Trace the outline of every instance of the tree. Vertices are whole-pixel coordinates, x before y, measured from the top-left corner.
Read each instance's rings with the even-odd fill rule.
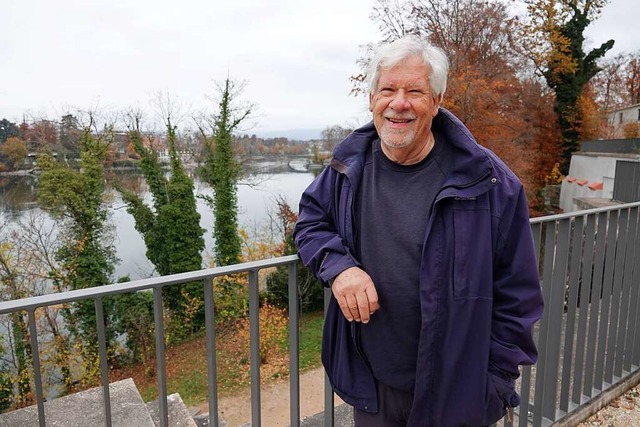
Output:
[[[4,117],[0,122],[0,144],[4,143],[7,139],[11,137],[15,137],[19,136],[19,129],[15,123],[11,122]]]
[[[612,58],[605,58],[600,65],[602,70],[592,79],[591,83],[597,99],[603,111],[608,111],[615,108],[624,106],[626,104],[623,72],[627,59],[627,55],[623,54],[619,54]]]
[[[25,143],[20,139],[16,137],[11,137],[6,140],[4,144],[0,145],[0,161],[5,164],[7,164],[10,170],[18,170],[22,165],[28,153]]]
[[[584,31],[593,20],[597,18],[602,8],[607,4],[608,0],[523,0],[527,7],[527,19],[522,22],[520,35],[524,44],[524,51],[533,62],[555,94],[554,110],[561,133],[562,149],[562,173],[567,174],[572,153],[578,150],[580,137],[579,126],[582,121],[582,112],[578,106],[579,99],[582,94],[584,86],[601,70],[597,63],[614,45],[614,40],[609,40],[588,53],[584,53]]]
[[[23,123],[21,126],[21,138],[26,142],[28,149],[41,153],[52,153],[56,151],[58,142],[58,127],[55,122],[48,120],[39,120],[29,124]]]
[[[166,123],[171,172],[169,179],[165,176],[156,151],[144,145],[144,138],[140,130],[139,118],[135,118],[130,138],[136,152],[141,158],[140,165],[153,199],[153,208],[146,205],[141,197],[133,192],[117,187],[127,206],[127,211],[134,217],[137,229],[143,237],[147,250],[147,257],[155,266],[160,275],[168,275],[202,269],[202,258],[201,253],[204,248],[204,230],[200,225],[200,215],[197,211],[193,182],[186,173],[176,150],[176,129],[167,116]],[[164,292],[167,307],[176,319],[175,324],[188,324],[186,314],[190,312],[190,305],[202,295],[202,286],[198,282],[181,287],[168,287]],[[194,331],[204,326],[204,311],[201,305],[197,317],[191,326]]]
[[[56,289],[82,289],[111,283],[111,277],[117,260],[113,243],[112,229],[108,225],[108,211],[105,198],[105,176],[103,164],[112,140],[112,130],[108,127],[100,132],[93,132],[94,122],[90,116],[90,124],[84,128],[80,146],[80,171],[73,170],[58,163],[51,156],[42,155],[37,162],[42,171],[39,184],[38,197],[40,205],[49,212],[52,217],[61,220],[64,225],[64,231],[60,237],[60,247],[55,254],[55,258],[60,264],[58,274],[53,278]],[[80,301],[69,306],[63,311],[71,335],[81,343],[88,372],[97,372],[97,334],[93,301]],[[109,300],[105,300],[105,321],[109,346],[111,349],[114,341]]]
[[[200,125],[204,144],[204,164],[200,171],[202,178],[214,189],[214,197],[207,201],[214,211],[214,217],[215,259],[216,265],[221,266],[240,263],[242,253],[242,241],[238,233],[238,210],[237,185],[242,175],[242,168],[234,149],[234,139],[233,134],[250,115],[252,111],[252,106],[239,106],[235,104],[244,87],[228,78],[218,88],[219,99],[218,112],[208,122],[212,132],[210,134]]]
[[[560,153],[546,139],[553,141],[558,137],[553,133],[556,128],[548,125],[549,118],[554,116],[546,99],[549,95],[530,79],[513,43],[517,42],[509,36],[514,30],[515,23],[505,3],[476,0],[425,0],[417,1],[377,0],[372,18],[378,23],[383,41],[388,42],[406,34],[415,34],[428,39],[431,43],[444,49],[450,59],[449,79],[442,106],[452,110],[471,131],[479,143],[491,149],[501,156],[520,178],[527,188],[531,207],[536,205],[535,195],[543,184],[543,178],[551,171]],[[364,73],[352,78],[357,85],[364,80]],[[359,59],[359,65],[368,66],[369,57]]]
[[[77,155],[79,151],[79,143],[82,136],[82,131],[80,127],[78,119],[73,114],[67,114],[62,116],[59,125],[59,134],[58,138],[61,146],[67,153]]]
[[[58,246],[58,227],[46,219],[44,214],[31,212],[12,227],[0,227],[0,241],[4,242],[0,246],[0,299],[16,299],[39,295],[50,292],[51,278],[57,276],[58,266],[52,257]],[[72,384],[70,348],[67,333],[58,320],[58,307],[41,307],[37,312],[38,329],[44,333],[39,338],[40,361],[45,378],[49,379],[48,388],[62,384],[66,392],[70,391]],[[32,396],[30,384],[32,380],[31,351],[26,316],[19,311],[10,316],[10,325],[6,328],[11,331],[12,335],[9,341],[11,358],[10,366],[14,368],[6,373],[17,386],[15,390],[16,394],[14,399],[12,386],[11,394],[16,406],[23,406],[31,403]]]
[[[296,281],[298,285],[299,303],[301,310],[305,312],[312,312],[322,309],[324,302],[324,288],[320,283],[313,275],[309,269],[305,268],[301,261],[298,261],[297,268],[297,276]],[[281,197],[276,200],[277,206],[277,210],[276,215],[283,238],[282,244],[280,246],[280,256],[296,254],[297,252],[293,237],[293,230],[298,217],[285,200]],[[284,309],[288,308],[289,297],[288,278],[288,267],[278,267],[274,272],[269,274],[267,278],[267,296],[270,302],[276,306]]]
[[[29,335],[25,313],[21,312],[15,312],[11,314],[11,332],[13,340],[13,351],[17,373],[15,382],[17,386],[17,401],[18,405],[22,406],[30,403],[31,385],[31,376],[29,371],[31,356],[31,348],[29,340]],[[0,244],[0,282],[3,292],[8,293],[7,298],[11,300],[24,298],[28,295],[19,279],[19,275],[14,257],[12,251],[11,243],[8,242]]]
[[[323,148],[327,151],[332,152],[336,145],[350,134],[352,130],[347,128],[344,128],[338,125],[326,127],[322,132]]]

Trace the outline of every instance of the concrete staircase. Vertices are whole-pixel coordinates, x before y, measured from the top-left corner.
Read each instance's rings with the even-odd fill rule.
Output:
[[[92,427],[104,425],[103,412],[102,388],[98,387],[45,402],[45,409],[46,425],[53,427]],[[112,420],[112,427],[155,427],[160,425],[158,401],[144,403],[132,379],[127,379],[110,384],[110,393]],[[169,427],[198,427],[194,419],[178,394],[168,396]],[[31,427],[38,426],[38,417],[36,405],[0,415],[0,426],[23,427]],[[200,426],[203,426],[204,417],[200,415]]]
[[[46,427],[92,427],[104,425],[103,410],[102,388],[98,387],[45,402]],[[110,384],[110,393],[112,420],[112,427],[159,427],[160,421],[158,400],[144,403],[132,379],[127,379]],[[182,400],[178,393],[167,396],[169,427],[210,427],[208,414],[191,413]],[[34,405],[0,415],[0,427],[30,427],[39,426],[37,409]],[[344,404],[335,408],[335,427],[353,427],[352,408]],[[323,412],[302,420],[301,427],[323,427],[324,423]],[[225,420],[219,420],[220,427],[227,427]],[[251,427],[248,422],[244,427]]]

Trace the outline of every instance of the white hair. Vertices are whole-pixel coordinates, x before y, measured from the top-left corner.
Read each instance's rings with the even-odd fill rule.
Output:
[[[414,35],[408,35],[391,42],[383,45],[379,47],[369,65],[367,72],[367,77],[369,84],[369,92],[373,93],[377,88],[380,70],[394,67],[403,61],[416,56],[421,57],[424,63],[430,70],[429,81],[433,95],[438,96],[443,96],[447,85],[447,77],[449,66],[449,62],[447,56],[443,50]]]

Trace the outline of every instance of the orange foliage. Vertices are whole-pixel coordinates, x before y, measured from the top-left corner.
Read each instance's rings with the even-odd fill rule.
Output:
[[[544,184],[544,178],[550,174],[560,155],[559,138],[551,97],[544,94],[541,87],[538,83],[519,80],[505,68],[500,76],[480,71],[477,67],[468,66],[457,70],[453,70],[449,80],[448,91],[443,104],[460,118],[470,130],[480,144],[492,150],[513,170],[523,183],[527,192],[533,214],[539,203],[539,194]]]

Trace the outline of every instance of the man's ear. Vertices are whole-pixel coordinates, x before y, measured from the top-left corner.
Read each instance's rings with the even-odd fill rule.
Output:
[[[434,108],[433,117],[435,117],[437,115],[441,102],[443,98],[442,94],[440,94],[433,98],[434,104]]]
[[[371,91],[369,94],[369,111],[372,112],[373,112],[373,94]]]

